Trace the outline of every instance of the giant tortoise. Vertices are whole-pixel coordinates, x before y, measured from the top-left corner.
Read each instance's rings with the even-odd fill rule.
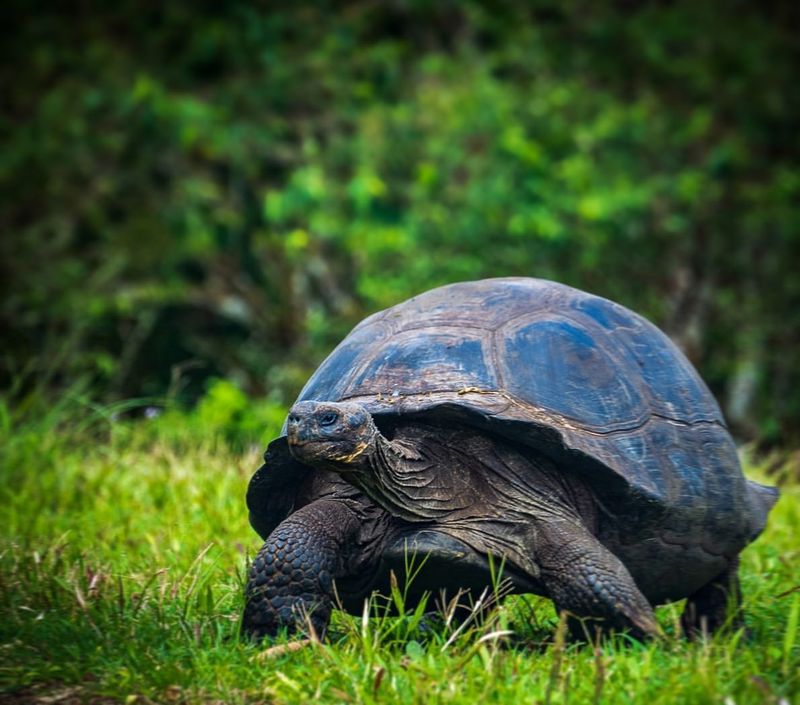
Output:
[[[527,278],[503,278],[445,285],[373,315],[355,327],[312,376],[289,413],[282,434],[268,446],[264,463],[251,480],[246,498],[252,525],[266,541],[249,569],[243,631],[256,638],[277,633],[282,628],[325,630],[335,603],[360,614],[365,596],[386,585],[391,571],[402,575],[412,553],[424,557],[411,594],[442,589],[475,591],[491,584],[499,564],[511,590],[545,595],[570,616],[570,629],[622,629],[641,639],[659,632],[652,605],[688,597],[682,620],[685,631],[714,630],[739,615],[738,556],[761,532],[778,492],[745,479],[718,404],[687,359],[666,336],[644,318],[611,301],[557,283]]]

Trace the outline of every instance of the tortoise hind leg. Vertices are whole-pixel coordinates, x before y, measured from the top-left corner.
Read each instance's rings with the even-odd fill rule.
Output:
[[[681,617],[681,623],[684,633],[690,638],[713,633],[723,627],[728,627],[734,630],[744,626],[743,613],[741,606],[741,592],[738,575],[739,559],[738,555],[725,570],[689,597]]]
[[[638,588],[628,570],[618,558],[601,544],[586,528],[572,521],[555,520],[537,525],[535,556],[541,570],[541,580],[558,610],[570,613],[569,626],[572,637],[579,639],[592,638],[597,632],[610,629],[623,629],[639,639],[659,635],[659,629],[651,605]]]

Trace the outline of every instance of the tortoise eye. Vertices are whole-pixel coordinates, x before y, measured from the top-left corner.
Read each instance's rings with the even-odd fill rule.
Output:
[[[322,415],[319,421],[320,425],[324,426],[328,426],[332,425],[336,422],[338,418],[338,414],[332,411],[328,411]]]

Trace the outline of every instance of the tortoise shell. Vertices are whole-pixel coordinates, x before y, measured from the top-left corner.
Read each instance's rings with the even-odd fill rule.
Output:
[[[607,502],[625,503],[636,496],[636,513],[651,509],[655,521],[664,522],[665,513],[674,517],[663,526],[662,537],[680,544],[700,540],[713,552],[716,535],[724,538],[720,551],[729,552],[732,544],[743,544],[763,527],[763,519],[748,511],[750,490],[740,468],[736,450],[716,401],[689,361],[664,333],[642,317],[613,302],[558,283],[527,278],[502,278],[445,285],[375,314],[362,321],[323,362],[300,393],[298,400],[361,402],[373,415],[378,424],[402,417],[471,424],[536,449],[586,477]],[[269,446],[265,465],[253,478],[248,495],[252,525],[264,536],[292,510],[292,491],[304,472],[289,455],[284,433]],[[625,507],[613,507],[609,514],[623,518]]]

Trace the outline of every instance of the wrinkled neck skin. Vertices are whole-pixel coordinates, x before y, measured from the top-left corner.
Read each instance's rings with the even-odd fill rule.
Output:
[[[388,440],[376,429],[366,448],[346,463],[329,461],[325,468],[335,471],[393,516],[409,522],[435,523],[441,527],[471,526],[474,533],[478,524],[494,534],[501,529],[489,529],[489,522],[505,526],[519,522],[528,527],[531,518],[545,521],[594,516],[592,497],[573,474],[561,471],[551,462],[530,451],[523,454],[507,443],[473,430],[417,425],[410,425],[395,430],[392,440]]]
[[[363,492],[392,515],[410,522],[423,522],[441,518],[464,504],[450,492],[444,491],[440,481],[440,474],[433,470],[437,460],[428,457],[420,445],[409,439],[389,440],[376,430],[373,441],[343,462],[330,460],[325,465],[326,469],[334,471]]]

